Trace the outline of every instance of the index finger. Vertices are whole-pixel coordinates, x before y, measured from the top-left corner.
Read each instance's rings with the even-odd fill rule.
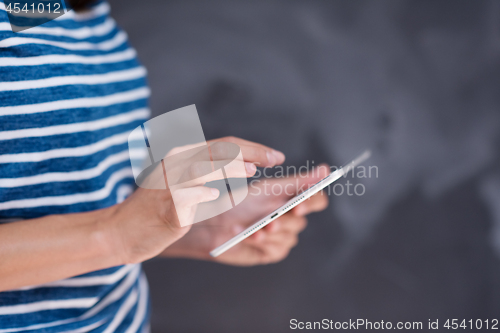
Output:
[[[228,142],[236,144],[239,146],[242,152],[243,158],[246,162],[254,163],[261,167],[269,167],[281,164],[285,161],[285,155],[281,152],[264,145],[254,142],[231,136],[232,137],[225,137],[209,141],[211,144],[210,146],[216,147],[216,142]],[[215,155],[213,150],[214,157],[215,159],[216,153]]]

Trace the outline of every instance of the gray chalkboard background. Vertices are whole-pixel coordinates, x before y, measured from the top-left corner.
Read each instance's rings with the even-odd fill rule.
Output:
[[[306,160],[340,165],[368,146],[375,151],[370,164],[379,167],[379,178],[364,179],[365,196],[333,196],[328,210],[311,216],[309,227],[301,234],[300,243],[285,261],[275,265],[241,268],[196,261],[156,259],[144,264],[152,290],[152,332],[289,332],[289,320],[316,321],[327,318],[337,321],[362,318],[374,321],[423,321],[452,318],[465,319],[500,318],[500,1],[219,1],[111,0],[112,15],[125,30],[147,69],[152,90],[151,105],[154,115],[196,103],[207,139],[231,134],[266,144],[286,152],[288,165],[303,166]]]

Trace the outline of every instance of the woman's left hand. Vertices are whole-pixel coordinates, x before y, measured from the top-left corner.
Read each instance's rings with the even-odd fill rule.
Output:
[[[227,264],[244,266],[273,263],[283,260],[298,241],[298,235],[307,225],[306,214],[323,210],[328,206],[328,197],[321,191],[232,248],[216,258],[212,258],[208,253],[213,249],[231,238],[255,222],[264,215],[279,207],[302,190],[306,189],[326,176],[329,171],[326,165],[319,167],[305,175],[279,179],[266,179],[260,180],[250,186],[248,196],[236,207],[220,215],[205,221],[195,224],[185,236],[166,249],[162,254],[164,256],[203,259]],[[276,190],[277,186],[282,190]]]

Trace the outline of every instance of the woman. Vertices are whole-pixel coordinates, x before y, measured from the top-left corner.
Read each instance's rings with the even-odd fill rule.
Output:
[[[158,255],[209,260],[208,251],[233,235],[267,211],[288,200],[286,194],[276,196],[264,193],[256,185],[246,200],[234,209],[205,222],[203,228],[179,227],[170,192],[139,189],[131,195],[134,185],[127,148],[128,133],[149,118],[147,100],[149,95],[144,69],[138,62],[134,51],[127,43],[126,36],[109,16],[109,5],[105,2],[79,2],[78,12],[73,11],[43,25],[16,33],[11,30],[4,3],[0,2],[0,332],[148,332],[148,293],[147,284],[139,263]],[[297,235],[306,225],[305,214],[326,208],[326,196],[317,195],[218,258],[218,262],[235,265],[251,265],[271,263],[283,259],[297,242]],[[247,166],[247,178],[255,174],[255,164],[265,167],[284,163],[284,155],[266,146],[236,138],[222,138],[214,141],[234,142],[240,146]],[[299,187],[317,182],[325,174],[320,172],[302,178],[273,180],[278,185]],[[206,188],[199,201],[209,201],[216,197]]]

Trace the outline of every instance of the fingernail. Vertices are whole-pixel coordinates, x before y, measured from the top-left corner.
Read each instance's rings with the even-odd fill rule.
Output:
[[[265,154],[267,155],[268,163],[271,165],[275,165],[276,163],[276,157],[274,153],[268,152]]]
[[[219,195],[219,190],[215,188],[211,188],[211,192],[214,198],[217,198]]]
[[[278,162],[279,163],[283,163],[285,160],[285,156],[282,152],[275,150],[273,150],[273,154],[274,154]]]
[[[252,163],[250,163],[246,162],[245,165],[246,169],[248,173],[253,174],[256,170],[256,166]]]

